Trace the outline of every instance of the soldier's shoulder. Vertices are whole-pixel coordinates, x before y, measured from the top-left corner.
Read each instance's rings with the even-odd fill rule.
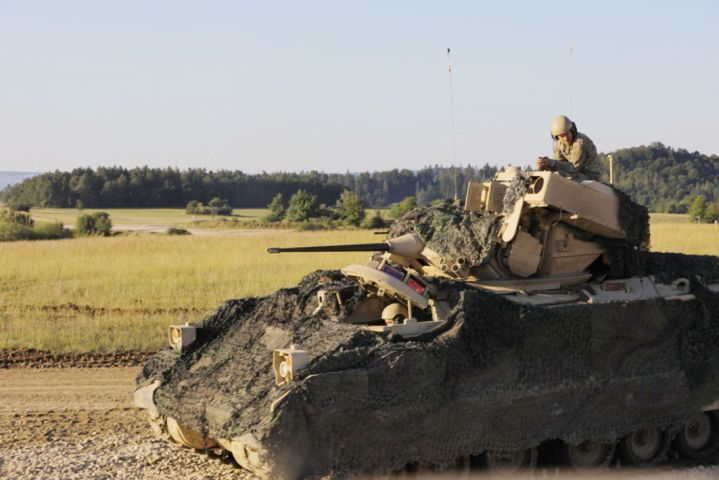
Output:
[[[584,151],[588,151],[596,149],[596,148],[592,140],[586,135],[582,133],[578,133],[576,138],[575,143],[578,147]]]
[[[576,141],[579,142],[589,145],[593,145],[593,141],[586,135],[578,131]]]

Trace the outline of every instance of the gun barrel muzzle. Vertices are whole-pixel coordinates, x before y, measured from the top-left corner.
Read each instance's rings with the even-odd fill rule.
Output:
[[[388,251],[390,247],[387,243],[369,243],[367,244],[339,245],[299,247],[290,247],[286,248],[274,247],[270,247],[267,249],[268,253],[273,254],[279,253],[304,252],[358,252],[365,251],[369,252],[382,251]]]

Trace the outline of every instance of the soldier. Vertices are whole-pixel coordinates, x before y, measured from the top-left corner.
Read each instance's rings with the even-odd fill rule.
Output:
[[[538,169],[543,170],[555,171],[577,180],[599,180],[600,172],[600,162],[597,155],[597,150],[591,139],[585,135],[577,131],[576,124],[567,117],[560,115],[553,119],[551,127],[551,134],[554,141],[554,160],[546,157],[539,157],[536,163]]]

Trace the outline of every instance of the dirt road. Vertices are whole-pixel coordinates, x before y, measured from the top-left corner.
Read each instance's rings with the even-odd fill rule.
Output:
[[[108,368],[18,368],[0,369],[0,479],[213,479],[217,478],[251,480],[252,476],[232,464],[168,444],[152,437],[143,413],[132,406],[133,381],[140,367],[112,367]],[[683,479],[704,480],[719,478],[719,466],[706,467],[672,467],[641,471],[626,470],[607,472],[600,477],[606,480],[621,478],[675,480]],[[558,476],[547,470],[535,472],[534,478],[572,478],[567,475]],[[441,478],[455,478],[444,474]]]
[[[142,412],[132,406],[132,386],[138,367],[120,367],[116,368],[80,368],[36,369],[22,368],[0,369],[0,478],[35,479],[147,479],[172,478],[208,479],[212,478],[245,479],[251,478],[247,473],[219,460],[172,446],[153,437],[149,431]]]

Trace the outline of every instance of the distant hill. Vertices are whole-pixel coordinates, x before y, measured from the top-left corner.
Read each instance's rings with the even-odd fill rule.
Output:
[[[33,177],[39,174],[35,172],[20,172],[4,171],[0,171],[0,190],[4,189],[5,187],[19,183],[24,180]]]
[[[8,172],[17,183],[0,191],[0,199],[6,203],[50,207],[120,208],[185,207],[191,199],[204,203],[215,197],[226,199],[234,207],[263,207],[269,204],[275,194],[282,193],[286,202],[297,190],[302,189],[316,195],[320,204],[333,205],[344,189],[355,191],[369,207],[383,207],[412,195],[420,205],[439,198],[464,197],[467,180],[482,181],[493,178],[498,168],[487,164],[483,166],[443,167],[435,165],[414,171],[408,169],[339,174],[318,172],[246,174],[240,171],[208,171],[204,169],[177,170],[172,168],[154,169],[146,167],[128,169],[121,167],[80,168],[67,172],[56,171],[40,174]],[[697,195],[704,195],[709,203],[719,202],[719,156],[667,147],[659,143],[607,152],[615,158],[616,186],[631,195],[634,200],[655,212],[684,213]],[[604,173],[604,180],[608,181],[608,172]]]
[[[622,149],[610,153],[614,156],[617,174],[615,186],[631,195],[635,201],[646,206],[653,212],[685,213],[694,198],[703,194],[710,203],[719,202],[719,156],[715,155],[708,156],[697,152],[690,152],[684,149],[674,149],[657,142],[649,145]]]

